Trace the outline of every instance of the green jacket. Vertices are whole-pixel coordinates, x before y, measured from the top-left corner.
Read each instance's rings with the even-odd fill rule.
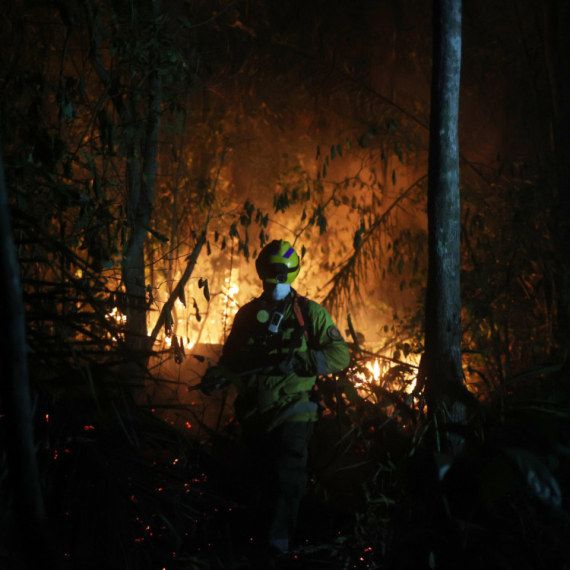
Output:
[[[268,432],[284,421],[316,421],[318,406],[310,399],[317,376],[335,373],[348,366],[350,358],[348,347],[328,312],[316,302],[297,296],[297,301],[305,327],[301,325],[293,307],[296,293],[293,289],[289,296],[280,301],[268,301],[262,295],[243,306],[237,313],[229,336],[224,346],[220,364],[239,376],[238,395],[235,404],[238,420],[262,424]],[[276,311],[284,315],[277,333],[269,332],[269,326],[272,320],[277,320]],[[279,371],[279,363],[290,362],[287,372]]]

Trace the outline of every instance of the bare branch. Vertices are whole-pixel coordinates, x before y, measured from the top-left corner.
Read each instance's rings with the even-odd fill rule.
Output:
[[[169,298],[164,305],[153,330],[149,338],[149,349],[152,348],[160,330],[164,324],[166,319],[166,316],[172,309],[176,300],[181,297],[183,291],[194,269],[202,248],[206,240],[206,234],[204,230],[199,237],[194,247],[192,252],[188,258],[188,263],[182,276]]]

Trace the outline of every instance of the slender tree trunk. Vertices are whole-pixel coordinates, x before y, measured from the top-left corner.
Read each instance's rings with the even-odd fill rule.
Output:
[[[131,164],[128,171],[129,187],[129,204],[131,227],[131,235],[124,257],[122,274],[129,302],[127,348],[135,354],[146,346],[147,321],[144,245],[150,224],[154,188],[158,165],[158,146],[159,116],[161,100],[160,93],[160,79],[158,72],[154,69],[149,80],[150,95],[146,137],[142,168],[139,164],[140,157],[131,156],[129,160]]]
[[[13,545],[15,551],[27,560],[28,568],[54,568],[51,549],[47,536],[47,525],[33,435],[33,420],[26,349],[25,311],[14,244],[12,237],[7,190],[5,182],[2,151],[0,146],[0,313],[3,317],[0,329],[0,368],[1,372],[0,389],[0,403],[5,417],[7,438],[6,443],[7,461],[13,499],[13,508],[19,534],[20,544]]]
[[[434,0],[433,11],[433,63],[431,104],[428,191],[429,266],[426,299],[426,397],[429,415],[436,426],[435,441],[440,449],[455,451],[459,442],[442,437],[442,423],[464,421],[465,408],[456,398],[458,387],[464,386],[461,359],[460,243],[460,211],[458,127],[461,51],[461,0]]]
[[[125,334],[125,343],[127,351],[127,360],[122,368],[125,385],[138,386],[144,378],[144,369],[148,348],[146,319],[147,315],[144,248],[151,221],[153,197],[158,167],[158,140],[162,99],[162,89],[159,65],[159,56],[147,75],[148,103],[143,109],[137,101],[133,90],[125,91],[116,72],[106,68],[100,56],[101,26],[97,14],[97,2],[86,2],[85,6],[91,44],[89,56],[95,71],[106,88],[122,123],[128,125],[146,124],[146,132],[136,134],[127,142],[126,161],[127,198],[126,207],[130,230],[122,261],[122,279],[127,295],[127,322]],[[162,8],[161,0],[148,0],[155,20],[160,16]]]
[[[136,148],[131,149],[127,170],[127,176],[129,189],[128,208],[130,216],[131,230],[130,238],[123,259],[122,276],[127,295],[129,309],[127,316],[126,347],[129,353],[129,361],[124,368],[128,384],[139,385],[144,379],[144,366],[147,359],[148,342],[146,321],[148,308],[146,302],[145,265],[144,245],[150,227],[154,189],[158,168],[158,140],[160,124],[161,92],[161,81],[159,71],[156,67],[150,71],[148,83],[149,95],[146,121],[147,125],[141,159]],[[153,0],[152,4],[155,19],[159,16],[161,11],[161,0]],[[136,116],[137,110],[133,105],[132,114]]]

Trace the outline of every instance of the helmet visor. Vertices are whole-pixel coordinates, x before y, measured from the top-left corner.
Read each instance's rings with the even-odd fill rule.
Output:
[[[265,279],[270,278],[275,279],[276,283],[283,283],[287,282],[289,274],[294,272],[298,270],[299,265],[298,264],[294,267],[290,268],[286,265],[282,263],[273,263],[268,266],[266,272]]]

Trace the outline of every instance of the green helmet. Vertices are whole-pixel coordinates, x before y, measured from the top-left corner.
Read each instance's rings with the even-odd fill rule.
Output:
[[[260,253],[256,260],[256,268],[259,276],[265,283],[278,284],[290,284],[297,278],[300,268],[300,262],[299,257],[289,242],[282,240],[274,240],[265,246]]]

